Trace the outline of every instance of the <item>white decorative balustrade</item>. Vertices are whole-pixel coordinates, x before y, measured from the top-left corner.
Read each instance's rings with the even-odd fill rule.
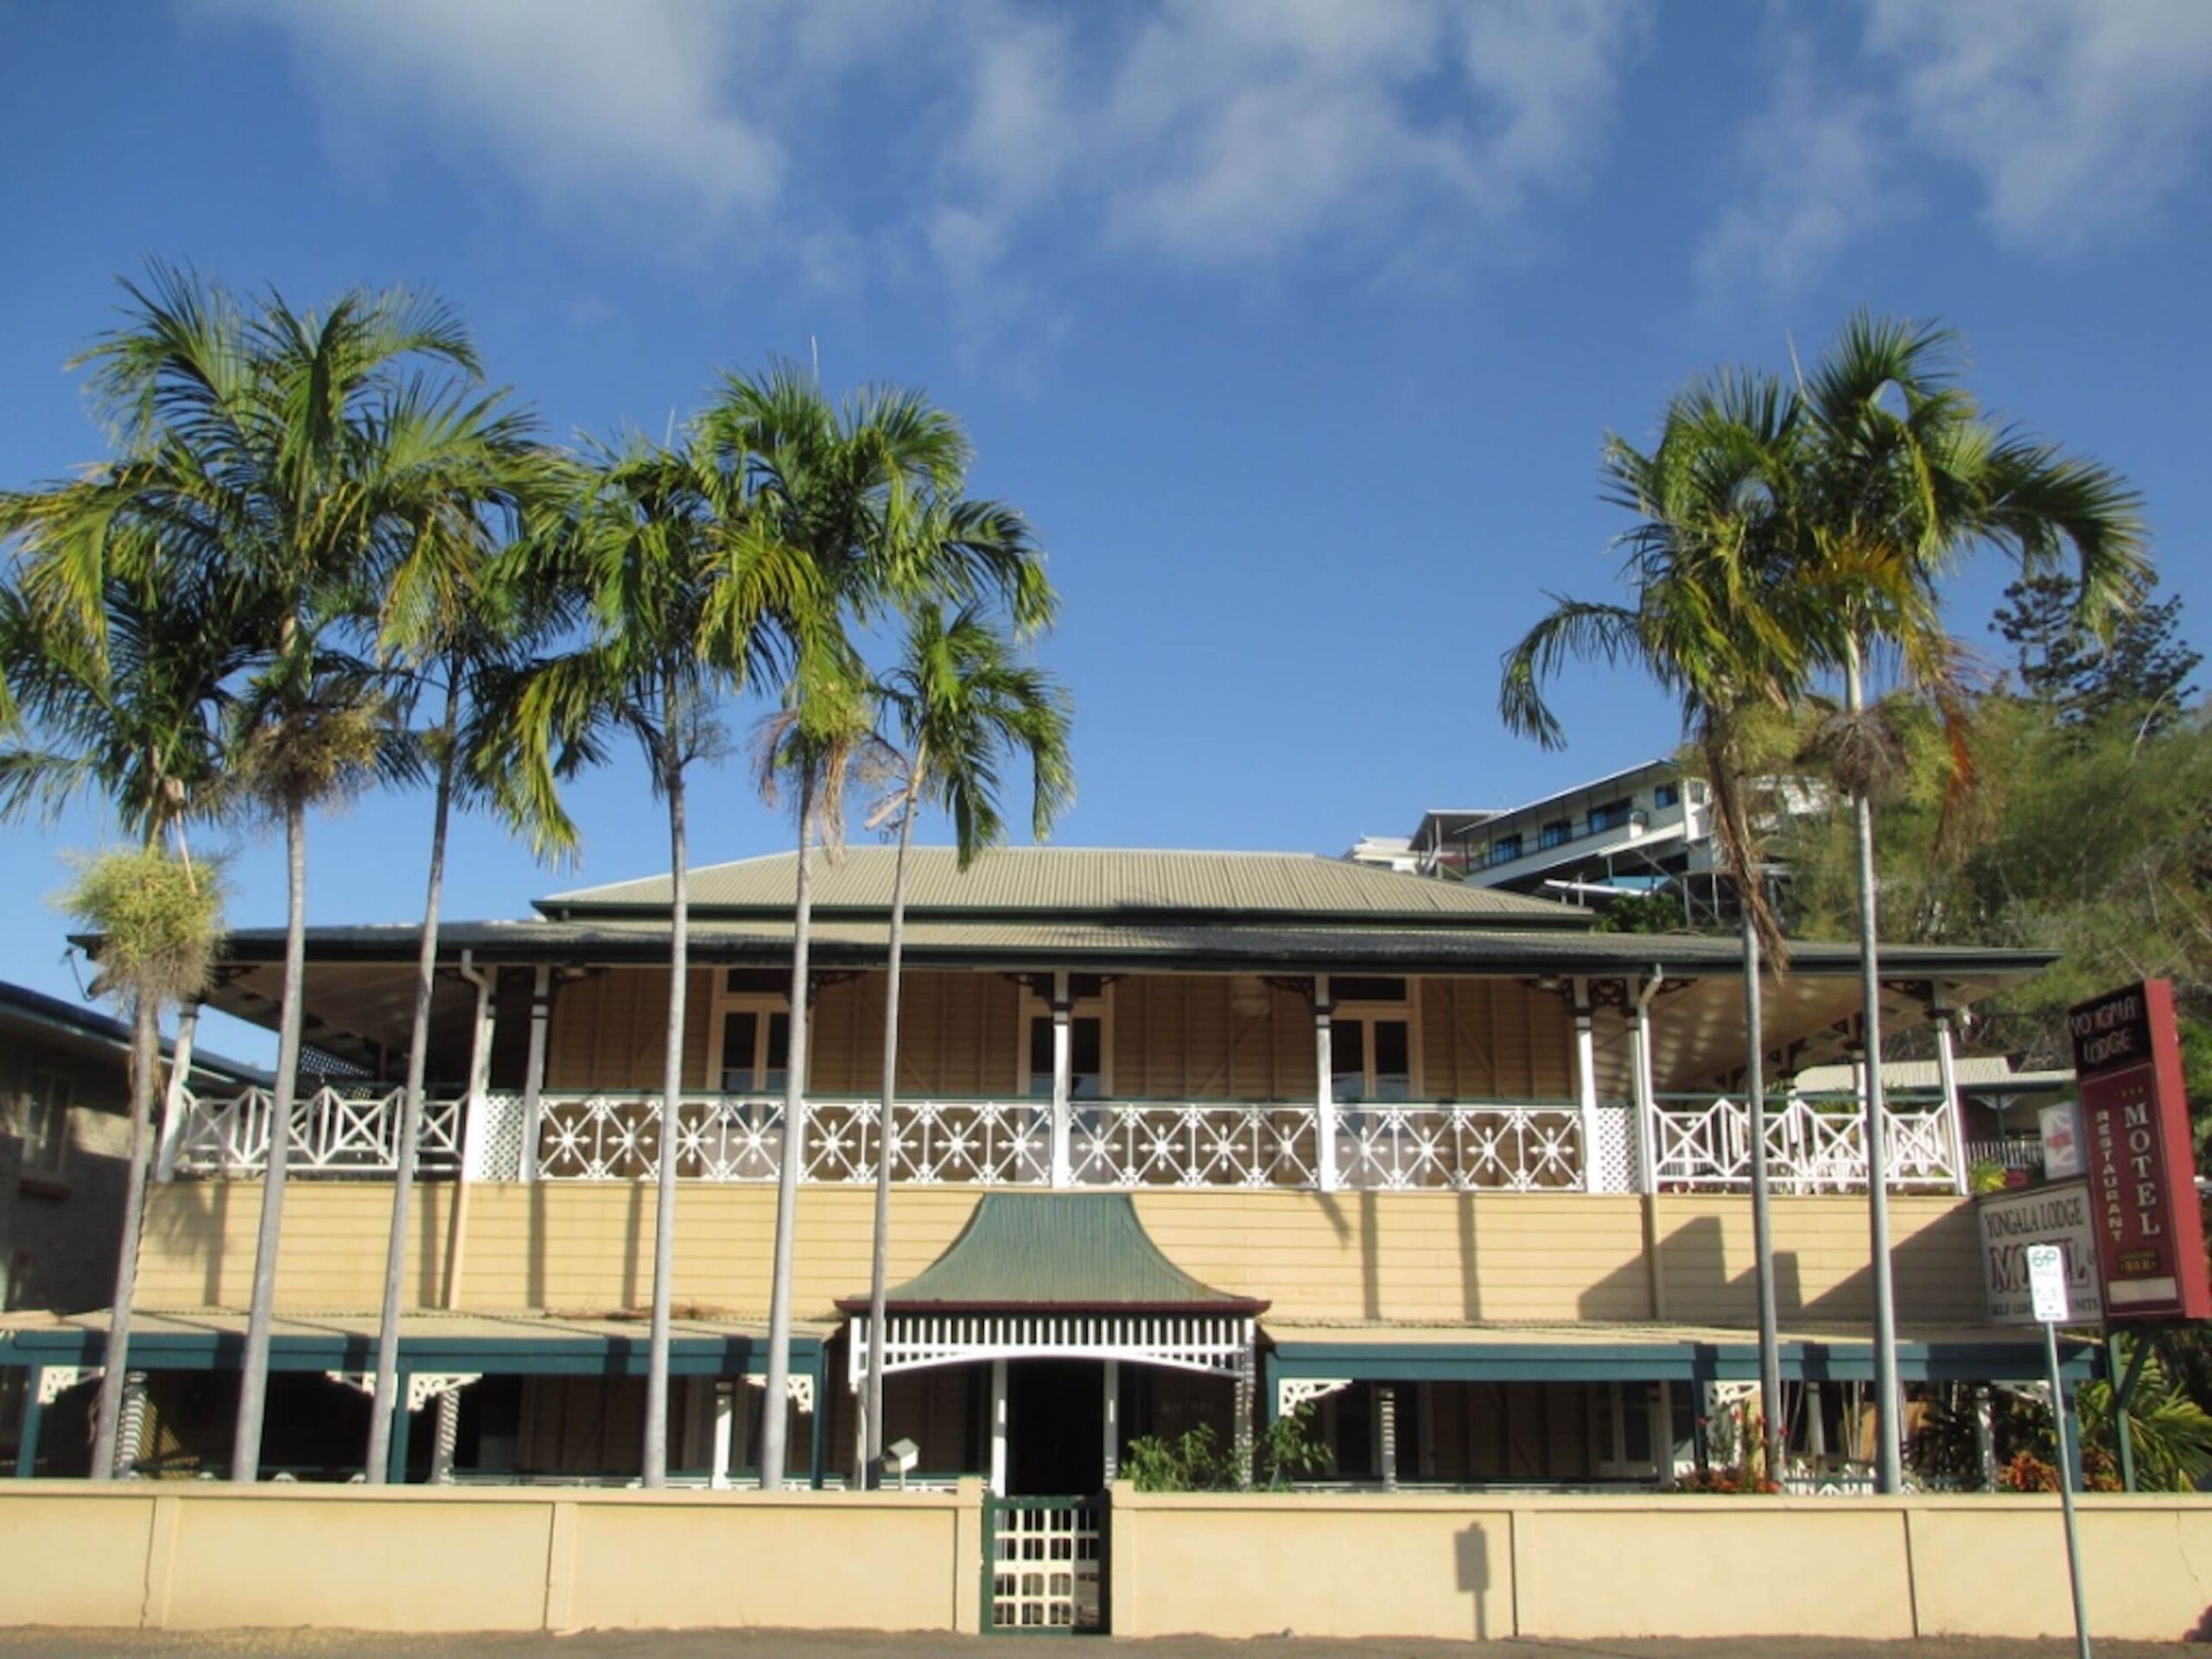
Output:
[[[1352,1189],[1574,1190],[1583,1185],[1584,1154],[1580,1108],[1560,1104],[1408,1104],[1339,1108],[1338,1144],[1340,1184]]]
[[[1071,1106],[1071,1173],[1073,1185],[1100,1187],[1311,1187],[1316,1185],[1316,1120],[1312,1105],[1239,1102],[1172,1103],[1083,1103]]]
[[[295,1102],[287,1169],[295,1173],[390,1174],[397,1170],[404,1090],[379,1084],[371,1087],[323,1086],[303,1092]],[[247,1088],[225,1096],[207,1096],[181,1090],[181,1117],[163,1160],[177,1173],[198,1174],[257,1173],[266,1166],[273,1113],[273,1092],[265,1088]],[[417,1163],[418,1170],[448,1171],[459,1166],[462,1103],[454,1098],[424,1098]]]
[[[1592,1110],[1593,1147],[1580,1107],[1567,1102],[1348,1103],[1336,1106],[1332,1166],[1324,1172],[1319,1111],[1312,1103],[1083,1101],[1070,1103],[1062,1165],[1049,1101],[919,1099],[899,1103],[893,1179],[903,1185],[1050,1185],[1077,1187],[1637,1192],[1638,1125],[1628,1103],[1602,1102]],[[652,1093],[547,1091],[537,1099],[533,1161],[529,1101],[511,1090],[425,1100],[418,1170],[491,1179],[639,1181],[654,1178],[660,1152],[660,1100]],[[394,1173],[404,1090],[380,1085],[314,1088],[297,1102],[289,1167],[298,1173],[371,1177]],[[1854,1100],[1794,1096],[1773,1103],[1766,1127],[1772,1189],[1789,1195],[1864,1191],[1863,1118]],[[1745,1190],[1751,1181],[1750,1111],[1738,1098],[1662,1096],[1649,1122],[1658,1190]],[[679,1178],[719,1183],[771,1183],[780,1167],[784,1106],[780,1098],[696,1094],[680,1103],[677,1141]],[[265,1167],[271,1112],[270,1090],[252,1088],[224,1096],[181,1096],[181,1116],[164,1135],[163,1170],[183,1175],[252,1175]],[[872,1183],[881,1141],[876,1102],[832,1097],[808,1102],[803,1179],[819,1185]],[[1960,1178],[1954,1122],[1942,1101],[1898,1097],[1888,1107],[1888,1169],[1894,1189],[1953,1190]]]
[[[1767,1161],[1770,1190],[1790,1195],[1864,1191],[1867,1174],[1864,1109],[1853,1097],[1793,1095],[1770,1102],[1766,1116]],[[1730,1097],[1662,1096],[1653,1122],[1659,1187],[1748,1189],[1751,1178],[1751,1124],[1749,1102]],[[1954,1190],[1960,1177],[1952,1115],[1940,1098],[1923,1100],[1892,1096],[1885,1109],[1886,1183],[1894,1190]]]

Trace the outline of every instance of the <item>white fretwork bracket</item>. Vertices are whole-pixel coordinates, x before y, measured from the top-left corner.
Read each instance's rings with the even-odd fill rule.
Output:
[[[815,1409],[814,1379],[811,1373],[789,1373],[786,1377],[786,1397],[802,1414],[812,1415]],[[765,1390],[766,1386],[766,1376],[759,1375],[750,1375],[746,1379],[750,1386]]]
[[[1277,1380],[1277,1410],[1279,1415],[1287,1415],[1306,1403],[1350,1388],[1351,1378],[1281,1377]]]
[[[442,1395],[457,1391],[481,1379],[481,1374],[410,1372],[403,1374],[407,1386],[406,1408],[410,1414],[419,1412],[429,1401]],[[373,1372],[326,1371],[327,1379],[373,1396],[375,1386]]]
[[[37,1403],[41,1407],[51,1405],[65,1392],[82,1383],[103,1376],[104,1367],[49,1366],[41,1367],[37,1391]]]

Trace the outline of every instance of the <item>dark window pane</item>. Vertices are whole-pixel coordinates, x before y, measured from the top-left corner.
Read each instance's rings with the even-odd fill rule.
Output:
[[[1070,975],[1069,988],[1071,998],[1077,1001],[1085,1001],[1096,999],[1103,995],[1104,981],[1102,975]]]
[[[1379,1101],[1399,1103],[1410,1096],[1409,1030],[1408,1021],[1383,1020],[1372,1022],[1372,1038],[1375,1054],[1375,1098]]]
[[[1102,1023],[1097,1017],[1077,1017],[1071,1021],[1071,1097],[1076,1099],[1097,1099],[1103,1095]]]
[[[1053,1079],[1053,1022],[1048,1015],[1032,1016],[1029,1024],[1029,1077],[1027,1092],[1032,1097],[1050,1097]]]
[[[1332,997],[1338,1001],[1403,1001],[1407,994],[1405,979],[1396,977],[1359,976],[1332,976],[1330,987]]]
[[[772,1013],[768,1016],[766,1063],[760,1086],[769,1092],[780,1092],[786,1086],[790,1030],[789,1015],[784,1013]]]
[[[724,988],[727,993],[788,995],[791,978],[787,971],[772,969],[730,969],[725,973]]]
[[[726,1092],[746,1092],[754,1088],[758,1015],[751,1010],[732,1010],[725,1014],[722,1029],[722,1070],[721,1089]]]
[[[1332,1097],[1338,1103],[1357,1102],[1366,1098],[1365,1049],[1365,1023],[1357,1020],[1334,1022],[1332,1035]]]

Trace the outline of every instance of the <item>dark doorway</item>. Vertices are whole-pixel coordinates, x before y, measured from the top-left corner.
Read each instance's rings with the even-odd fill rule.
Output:
[[[1103,1484],[1103,1364],[1099,1361],[1026,1360],[1011,1362],[1007,1369],[1008,1418],[1007,1481],[1009,1496],[1077,1496],[1096,1493]]]

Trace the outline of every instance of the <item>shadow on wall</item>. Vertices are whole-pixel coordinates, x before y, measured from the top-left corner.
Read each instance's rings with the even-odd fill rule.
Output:
[[[1712,1213],[1696,1214],[1669,1225],[1662,1197],[1659,1235],[1652,1267],[1639,1258],[1592,1284],[1579,1298],[1582,1318],[1619,1320],[1624,1303],[1641,1310],[1636,1317],[1662,1317],[1653,1304],[1652,1272],[1656,1265],[1665,1319],[1683,1322],[1750,1327],[1757,1323],[1756,1266],[1752,1263],[1751,1211],[1746,1198],[1725,1219]],[[1777,1306],[1779,1318],[1836,1325],[1865,1323],[1872,1314],[1872,1274],[1863,1204],[1844,1199],[1796,1200],[1796,1204],[1839,1206],[1822,1220],[1843,1219],[1847,1225],[1821,1227],[1815,1249],[1777,1248],[1775,1257]],[[1974,1217],[1963,1205],[1917,1227],[1892,1226],[1891,1259],[1899,1319],[1908,1322],[1978,1321],[1983,1317]],[[1796,1229],[1778,1219],[1777,1230],[1786,1238]],[[1842,1272],[1830,1265],[1840,1256],[1853,1264]],[[1731,1261],[1744,1263],[1741,1272],[1730,1273]]]
[[[1484,1524],[1477,1522],[1453,1535],[1457,1588],[1471,1598],[1473,1640],[1487,1641],[1491,1636],[1488,1599],[1491,1580],[1489,1538]]]

